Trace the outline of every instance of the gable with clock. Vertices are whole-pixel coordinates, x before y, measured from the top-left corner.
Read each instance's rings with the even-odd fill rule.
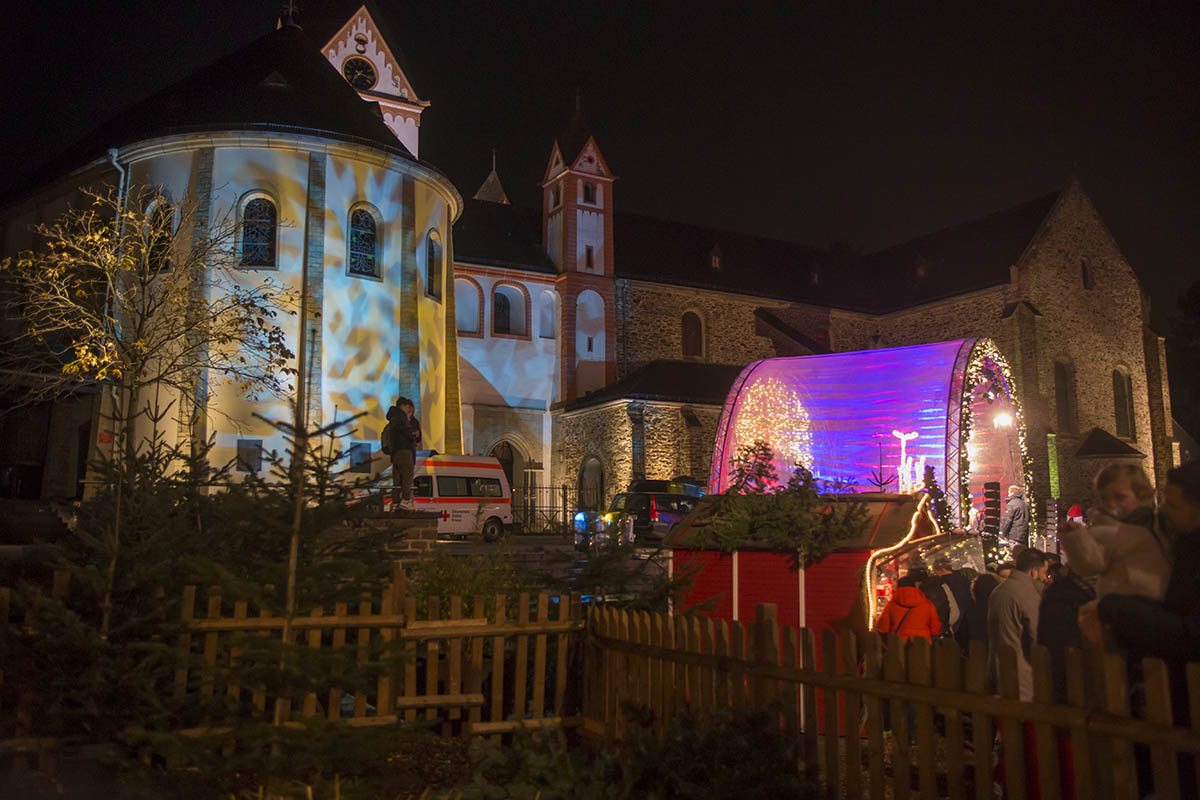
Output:
[[[418,157],[420,115],[429,103],[419,98],[401,67],[397,52],[384,39],[379,26],[365,4],[360,8],[322,49],[327,59],[359,93],[364,100],[379,104],[384,121],[413,156]]]

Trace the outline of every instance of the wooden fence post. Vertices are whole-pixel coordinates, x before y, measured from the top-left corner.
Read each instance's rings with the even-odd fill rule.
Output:
[[[1095,796],[1093,789],[1093,769],[1091,753],[1091,737],[1085,725],[1079,724],[1071,727],[1072,765],[1076,797],[1081,798]],[[1087,674],[1085,668],[1083,651],[1070,647],[1066,652],[1066,670],[1068,701],[1070,705],[1080,709],[1088,709]]]
[[[468,691],[474,694],[482,695],[483,683],[483,668],[484,636],[473,636],[470,641],[470,669],[468,677]],[[486,619],[485,602],[483,596],[474,596],[471,616],[476,619]],[[468,712],[468,726],[473,727],[482,721],[482,707],[474,704]]]
[[[1134,767],[1133,749],[1130,742],[1116,737],[1109,737],[1109,745],[1111,757],[1108,767],[1112,776],[1112,796],[1118,800],[1133,800],[1137,795],[1137,782]],[[1128,717],[1130,712],[1128,696],[1126,690],[1126,665],[1123,657],[1115,653],[1102,653],[1105,707],[1108,712],[1117,716]]]
[[[504,679],[505,645],[505,637],[496,635],[493,639],[492,682],[491,687],[491,705],[489,721],[496,723],[503,721]],[[494,619],[496,625],[503,625],[506,619],[507,607],[507,596],[502,594],[497,594],[495,598]],[[501,737],[498,733],[492,736],[492,742],[499,742]]]
[[[1170,683],[1166,664],[1158,658],[1144,658],[1143,662],[1146,696],[1146,716],[1149,721],[1169,727],[1173,724],[1173,717],[1170,694]],[[1180,796],[1179,776],[1175,751],[1169,747],[1156,746],[1151,748],[1151,756],[1153,773],[1154,793],[1157,800],[1177,800]]]
[[[340,677],[344,672],[341,666],[341,660],[345,655],[344,651],[346,646],[346,628],[339,626],[333,630],[332,641],[332,646],[335,653],[341,654],[334,672],[335,677]],[[327,718],[332,721],[341,720],[341,706],[343,691],[335,686],[329,689],[328,697]],[[344,617],[348,615],[348,603],[340,602],[334,605],[334,616],[339,617]]]
[[[440,662],[440,650],[438,638],[429,637],[426,641],[426,695],[432,698],[439,694]],[[428,599],[428,621],[437,621],[441,615],[441,597],[436,595],[431,595]],[[437,705],[429,705],[425,711],[425,721],[434,721],[437,717]]]
[[[818,740],[818,718],[815,686],[806,682],[801,688],[801,705],[803,740],[805,759],[808,769],[808,776],[814,780],[820,780],[820,760]],[[812,671],[817,670],[815,639],[813,632],[810,628],[800,628],[799,633],[802,663],[805,669]]]
[[[860,730],[860,694],[848,691],[845,696],[845,728],[846,777],[847,797],[857,799],[862,797],[862,772]],[[854,632],[846,628],[841,634],[843,673],[852,676],[856,675],[858,667],[858,652]]]
[[[944,707],[938,710],[943,714],[945,734],[945,747],[947,766],[947,783],[948,793],[951,800],[964,800],[963,739],[962,713],[955,707]],[[962,687],[962,658],[958,643],[951,639],[942,639],[935,645],[935,685],[940,688],[958,692]]]
[[[779,656],[778,612],[776,605],[771,603],[758,603],[755,608],[754,647],[754,662],[760,664],[778,665]],[[757,709],[765,709],[776,698],[775,683],[772,679],[759,677],[753,683],[755,697],[754,704]]]
[[[915,703],[915,709],[918,767],[918,785],[921,797],[927,800],[933,800],[936,796],[935,738],[933,724],[933,707],[924,703]],[[931,641],[922,637],[915,637],[907,643],[908,681],[912,685],[931,686]]]
[[[890,718],[893,735],[893,788],[895,800],[907,800],[911,790],[911,769],[908,712],[908,705],[906,701],[893,698],[890,702]],[[885,641],[884,673],[887,681],[897,683],[906,682],[904,655],[904,643],[894,634],[887,634]]]
[[[556,670],[555,675],[553,712],[555,716],[562,717],[566,716],[565,702],[568,671],[568,661],[570,654],[568,634],[564,632],[557,635],[555,645],[556,656],[555,661]],[[576,595],[564,595],[558,595],[558,613],[557,618],[561,623],[572,619]],[[587,674],[586,670],[582,673],[585,678]]]
[[[839,772],[839,699],[837,690],[827,688],[822,690],[824,702],[825,781],[827,796],[834,800],[840,797],[841,782]],[[822,630],[822,671],[831,676],[838,672],[838,654],[837,637],[831,629],[826,628]]]
[[[992,755],[994,735],[993,725],[991,715],[975,711],[972,715],[972,732],[974,763],[974,783],[976,800],[991,800],[993,783],[992,768]],[[980,694],[988,693],[990,686],[990,677],[987,647],[982,641],[970,641],[968,647],[968,654],[966,670],[964,677],[964,687],[967,691]]]
[[[885,793],[883,755],[884,750],[883,729],[883,718],[884,702],[878,695],[867,695],[868,758],[870,787],[870,797],[874,800],[883,800]],[[866,679],[883,679],[883,663],[882,640],[879,634],[873,632],[868,634],[863,643],[863,674]]]
[[[1007,795],[1014,800],[1024,800],[1026,793],[1023,725],[1019,719],[1014,716],[1003,716],[1001,737],[1004,757],[1004,783]],[[1018,663],[1021,656],[1011,647],[1003,646],[1000,650],[1000,658],[999,675],[1001,694],[1004,698],[1020,703]]]
[[[1035,732],[1037,760],[1037,775],[1040,797],[1053,797],[1061,793],[1061,783],[1059,767],[1059,750],[1054,726],[1044,723],[1038,723],[1033,726]],[[1034,702],[1051,704],[1055,702],[1053,686],[1053,669],[1050,651],[1043,645],[1035,644],[1031,650],[1034,687]]]
[[[191,634],[188,626],[194,615],[196,587],[190,585],[183,588],[180,617],[181,627],[180,640],[178,648],[178,662],[175,673],[175,686],[174,693],[177,698],[183,696],[187,689],[191,643]]]

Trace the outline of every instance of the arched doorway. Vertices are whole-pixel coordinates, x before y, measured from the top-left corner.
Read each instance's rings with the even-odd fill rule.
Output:
[[[584,459],[579,473],[578,486],[578,504],[581,509],[590,510],[600,510],[604,502],[605,494],[603,465],[597,457],[589,456]]]
[[[488,455],[497,459],[500,463],[504,471],[510,487],[515,491],[520,491],[525,488],[526,480],[526,460],[520,448],[515,446],[509,440],[501,440],[492,447]]]

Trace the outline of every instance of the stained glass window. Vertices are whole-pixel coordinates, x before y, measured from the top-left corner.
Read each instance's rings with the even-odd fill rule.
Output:
[[[366,209],[361,208],[351,211],[349,229],[349,273],[357,275],[378,277],[377,223],[373,215]]]
[[[276,267],[277,210],[274,203],[267,198],[257,197],[246,203],[243,209],[241,237],[241,265],[251,267]]]
[[[427,237],[426,248],[426,294],[437,301],[442,299],[442,249],[436,231],[430,231]]]

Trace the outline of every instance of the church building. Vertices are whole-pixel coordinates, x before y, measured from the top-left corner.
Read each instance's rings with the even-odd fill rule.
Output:
[[[408,79],[399,41],[383,32],[377,11],[368,3],[321,46],[289,24],[121,116],[74,165],[0,211],[6,254],[28,245],[28,224],[53,218],[83,185],[138,183],[280,221],[268,263],[246,265],[247,270],[270,269],[294,286],[306,275],[313,300],[313,414],[319,419],[365,412],[356,441],[380,467],[377,436],[387,405],[399,394],[416,398],[428,446],[443,452],[497,456],[509,473],[518,501],[567,492],[575,506],[601,506],[635,479],[707,478],[721,404],[738,372],[752,360],[986,337],[996,342],[1014,369],[1024,406],[1036,498],[1087,502],[1094,473],[1115,460],[1141,464],[1159,482],[1176,461],[1163,341],[1150,327],[1148,302],[1135,274],[1078,180],[1055,193],[863,256],[619,212],[616,176],[578,106],[560,133],[529,131],[548,142],[539,210],[512,206],[495,167],[465,199],[435,166],[419,160],[421,115],[429,105]],[[45,465],[42,494],[69,495],[79,452],[72,434],[89,413],[65,406],[47,413],[45,442],[72,453],[63,466]],[[240,425],[215,429],[220,447],[279,446],[248,414],[237,414]],[[358,228],[374,231],[372,252],[361,255],[350,245]],[[211,401],[233,407],[241,400],[218,393]]]

